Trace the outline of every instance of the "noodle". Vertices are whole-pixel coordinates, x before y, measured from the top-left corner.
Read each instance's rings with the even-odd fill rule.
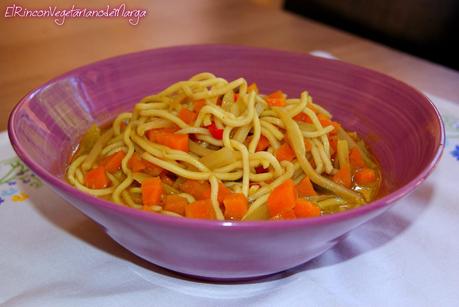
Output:
[[[214,219],[223,220],[227,218],[248,220],[269,218],[272,213],[268,207],[271,194],[289,180],[299,187],[306,178],[312,182],[314,188],[329,194],[313,194],[304,198],[321,208],[323,214],[344,208],[362,205],[365,201],[356,184],[351,189],[336,179],[344,167],[357,171],[348,157],[354,153],[353,159],[362,158],[366,166],[376,171],[377,177],[374,184],[365,187],[365,195],[376,195],[380,180],[380,175],[376,164],[365,149],[338,124],[331,122],[331,114],[323,107],[313,102],[308,92],[303,91],[299,98],[288,98],[280,90],[268,96],[260,95],[256,86],[250,85],[242,78],[229,82],[210,73],[205,72],[195,75],[188,80],[174,83],[159,93],[144,98],[129,112],[119,114],[108,129],[98,134],[91,144],[79,144],[84,152],[77,151],[67,170],[66,179],[78,189],[92,195],[109,199],[118,204],[171,216],[185,216],[203,218],[210,211]],[[153,178],[160,178],[162,187],[156,189],[160,196],[148,196],[144,190]],[[179,210],[177,205],[164,209],[164,195],[172,195],[187,205]],[[245,208],[242,215],[230,212],[241,206]],[[287,149],[287,156],[280,151]]]

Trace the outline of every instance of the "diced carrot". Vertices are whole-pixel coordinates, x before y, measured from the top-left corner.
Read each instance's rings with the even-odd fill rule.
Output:
[[[261,135],[258,143],[256,147],[256,151],[263,151],[267,149],[270,145],[270,143],[268,139],[265,136]]]
[[[147,136],[147,138],[153,141],[157,134],[168,133],[174,133],[180,129],[176,126],[172,126],[174,127],[168,127],[153,129],[148,130],[145,132]]]
[[[188,152],[189,150],[189,138],[188,134],[177,134],[162,130],[163,131],[153,131],[158,129],[151,130],[147,131],[147,136],[150,141],[169,147],[173,149]]]
[[[100,161],[100,165],[104,166],[106,171],[111,173],[115,172],[121,168],[121,163],[126,154],[125,153],[125,152],[121,150],[104,158]]]
[[[308,123],[312,123],[312,121],[310,117],[306,114],[302,112],[298,114],[293,117],[294,120],[299,121],[305,122]]]
[[[351,174],[349,166],[345,165],[346,166],[342,166],[334,176],[333,174],[332,180],[339,184],[340,184],[346,187],[347,188],[351,188],[352,186],[352,181]]]
[[[128,167],[134,172],[139,172],[145,169],[146,167],[146,161],[143,160],[138,153],[134,153],[131,157],[128,162]]]
[[[351,167],[354,169],[362,168],[366,167],[366,164],[362,158],[360,151],[355,147],[353,147],[350,151],[349,155],[349,159]]]
[[[276,215],[271,218],[273,220],[277,220],[292,219],[296,219],[297,216],[296,215],[294,210],[290,209],[288,209]]]
[[[192,203],[187,205],[185,208],[185,216],[189,218],[202,219],[215,219],[215,213],[210,199],[206,199],[204,200],[198,200]]]
[[[158,129],[150,129],[145,132],[146,137],[152,142],[156,142],[156,137],[158,133],[159,135]]]
[[[157,142],[157,136],[163,134],[173,133],[177,131],[179,129],[175,127],[168,127],[170,128],[165,128],[151,129],[146,131],[145,134],[148,139],[153,142]]]
[[[159,177],[150,177],[152,178],[147,178],[143,181],[141,185],[142,201],[144,207],[150,207],[155,205],[159,205],[161,201],[161,197],[163,193],[163,190],[162,183]]]
[[[169,137],[171,138],[166,138],[163,142],[165,145],[177,150],[182,150],[180,151],[188,152],[189,150],[189,135],[187,134],[173,134]]]
[[[176,131],[181,129],[177,126],[175,125],[171,127],[167,127],[161,128],[151,129],[145,132],[147,133],[151,133],[153,135],[157,133],[161,133],[166,132],[171,133],[178,132]],[[148,135],[147,136],[148,138]]]
[[[317,115],[317,116],[319,120],[319,121],[323,127],[325,127],[331,125],[332,125],[332,121],[326,116],[323,114],[321,113]]]
[[[248,209],[248,201],[244,194],[240,193],[230,193],[224,198],[223,202],[225,210],[224,213],[226,219],[233,220],[241,220],[246,213]]]
[[[259,92],[259,90],[256,83],[251,83],[247,88],[247,92],[249,93],[253,91],[258,94]]]
[[[191,180],[189,179],[180,184],[180,188],[182,191],[191,195],[197,200],[210,199],[211,191],[210,185],[208,181],[203,181]]]
[[[297,198],[297,194],[294,182],[290,179],[288,179],[280,185],[273,189],[273,190],[269,196],[267,203],[270,216],[273,217],[287,210],[294,208]]]
[[[259,142],[258,142],[256,147],[256,151],[264,151],[270,146],[270,142],[269,141],[265,136],[261,135],[260,134]],[[248,146],[252,140],[253,138],[253,136],[248,136],[246,140]]]
[[[277,160],[282,161],[284,160],[291,161],[296,157],[295,153],[288,143],[286,142],[285,142],[276,150],[275,155],[277,159]]]
[[[110,181],[107,176],[105,172],[106,171],[104,166],[99,166],[97,167],[92,169],[88,171],[85,175],[85,184],[88,188],[95,189],[102,189],[107,187],[110,183]]]
[[[187,200],[183,197],[176,195],[166,195],[164,203],[166,204],[164,206],[164,210],[170,211],[178,214],[184,216],[185,214],[185,209],[188,204]]]
[[[298,196],[301,197],[317,195],[316,191],[314,189],[309,177],[305,176],[296,186],[297,192],[298,192]]]
[[[286,95],[280,90],[278,90],[268,95],[268,97],[272,98],[281,99],[285,99]]]
[[[239,98],[239,93],[234,93],[233,97],[234,95],[234,102],[236,102]]]
[[[199,99],[201,100],[197,100],[193,102],[194,107],[194,111],[197,113],[199,113],[203,106],[204,107],[206,105],[206,101],[203,99]]]
[[[269,106],[284,106],[286,103],[285,95],[282,91],[278,90],[278,91],[272,93],[267,96],[266,97],[265,99]]]
[[[299,199],[296,201],[296,205],[294,209],[295,215],[299,218],[303,218],[320,216],[321,212],[320,208],[316,205],[309,201],[303,199]]]
[[[362,185],[367,185],[373,183],[376,179],[376,174],[374,170],[370,168],[362,168],[357,170],[354,176],[354,180],[355,180],[357,184]]]
[[[232,191],[228,188],[221,182],[219,182],[218,196],[218,200],[221,204],[223,202],[224,198],[232,193]]]
[[[281,213],[282,219],[294,219],[296,218],[296,214],[295,214],[294,210],[291,209],[289,210],[284,211]]]
[[[195,121],[197,117],[197,115],[195,112],[191,111],[186,108],[182,108],[179,112],[178,114],[179,118],[189,125],[192,125]]]

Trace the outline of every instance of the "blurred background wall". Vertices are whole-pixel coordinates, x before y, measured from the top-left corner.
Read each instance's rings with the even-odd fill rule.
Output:
[[[0,21],[0,131],[6,128],[8,115],[15,104],[28,92],[52,78],[77,67],[110,57],[137,51],[168,46],[211,43],[222,44],[238,44],[308,53],[319,50],[325,51],[345,61],[376,70],[405,81],[432,94],[457,101],[459,93],[457,54],[458,56],[458,12],[459,0],[370,0],[218,0],[105,0],[101,1],[79,0],[0,0],[0,6],[3,16]],[[5,18],[6,8],[13,5],[34,9],[46,9],[52,5],[65,10],[75,5],[80,8],[118,7],[123,1],[129,9],[137,8],[148,10],[147,16],[135,26],[129,24],[125,18],[89,18],[69,19],[61,27],[51,18]],[[407,53],[397,52],[401,49],[447,66],[420,61]],[[375,45],[371,40],[383,43]],[[362,39],[363,35],[371,39]],[[397,49],[385,47],[389,45]]]
[[[287,10],[324,23],[384,44],[389,46],[427,59],[434,62],[459,70],[459,0],[453,0],[284,0],[258,0],[262,2],[269,2],[275,6],[282,6]]]

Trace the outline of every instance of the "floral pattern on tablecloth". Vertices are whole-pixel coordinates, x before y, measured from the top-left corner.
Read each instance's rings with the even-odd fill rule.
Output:
[[[455,158],[459,161],[459,118],[456,117],[451,115],[443,114],[442,115],[443,121],[444,121],[446,136],[446,150]]]
[[[0,206],[8,200],[15,202],[21,202],[29,198],[28,194],[21,190],[18,183],[24,184],[33,188],[39,188],[43,185],[41,181],[33,172],[28,169],[18,157],[14,157],[0,161]]]
[[[451,151],[452,156],[456,158],[456,160],[458,160],[459,162],[459,145],[456,145],[454,149],[452,150],[454,151]]]

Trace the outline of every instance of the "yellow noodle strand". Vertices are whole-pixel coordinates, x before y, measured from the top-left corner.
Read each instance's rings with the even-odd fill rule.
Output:
[[[188,80],[175,83],[156,94],[145,97],[129,112],[120,113],[109,128],[101,135],[88,153],[75,158],[67,168],[66,179],[78,189],[95,196],[109,196],[115,203],[124,204],[132,208],[141,209],[141,182],[153,175],[142,171],[133,172],[128,164],[135,152],[145,161],[155,165],[178,177],[174,184],[163,181],[165,194],[174,194],[184,197],[189,204],[197,200],[191,195],[180,191],[180,184],[185,180],[204,180],[210,183],[210,198],[217,220],[223,220],[224,216],[218,201],[218,189],[221,182],[233,192],[243,193],[249,200],[249,208],[243,220],[266,203],[272,190],[290,178],[297,185],[306,175],[317,185],[339,196],[317,200],[326,203],[337,203],[363,204],[364,200],[360,194],[330,180],[329,176],[336,172],[330,152],[329,134],[335,129],[333,125],[322,126],[316,112],[331,119],[331,114],[324,108],[314,103],[308,92],[303,91],[299,98],[288,98],[284,107],[270,107],[263,96],[254,91],[248,92],[247,81],[241,78],[229,82],[210,73],[205,72],[194,75]],[[85,186],[85,174],[103,158],[121,150],[126,153],[121,163],[121,169],[115,173],[106,173],[111,186],[101,189],[91,189]],[[150,141],[145,135],[148,130],[179,127],[175,134],[192,137],[188,144],[189,152],[174,149]],[[338,131],[338,159],[341,165],[348,162],[349,149],[357,147],[368,166],[375,167],[374,163],[352,138],[340,127]],[[178,116],[182,108],[193,109],[197,100],[204,100],[205,104],[197,114],[195,122],[189,125]],[[287,138],[296,156],[293,161],[278,161],[274,154]],[[159,204],[149,207],[150,211],[172,216],[181,216],[176,213],[165,210]],[[215,138],[206,126],[213,124],[223,131],[222,139]],[[263,151],[256,151],[262,135],[269,141],[269,147]],[[292,118],[302,113],[311,119],[311,123],[298,122]],[[311,145],[311,151],[306,153],[305,145],[306,139]],[[255,172],[260,165],[267,171],[260,173]],[[315,164],[315,169],[308,163],[311,156]]]

